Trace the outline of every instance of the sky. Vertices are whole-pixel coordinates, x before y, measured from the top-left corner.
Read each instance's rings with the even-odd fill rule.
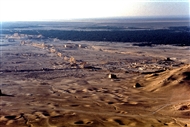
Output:
[[[0,21],[32,21],[55,20],[68,20],[73,19],[94,18],[120,17],[151,16],[184,16],[190,15],[190,0],[0,0]]]

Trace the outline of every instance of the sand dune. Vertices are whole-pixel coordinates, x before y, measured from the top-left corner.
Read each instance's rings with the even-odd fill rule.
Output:
[[[163,72],[156,74],[152,73],[154,74],[147,75],[145,76],[146,78],[143,83],[146,87],[144,89],[148,91],[152,91],[156,92],[161,91],[169,91],[177,89],[179,91],[184,88],[187,92],[190,88],[189,81],[190,71],[190,67],[189,65],[185,65],[185,66],[171,70],[167,70],[164,72]]]

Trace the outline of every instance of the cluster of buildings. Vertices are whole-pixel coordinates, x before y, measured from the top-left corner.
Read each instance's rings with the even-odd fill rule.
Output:
[[[54,46],[53,45],[49,45],[42,43],[38,43],[26,41],[21,41],[21,43],[19,44],[24,45],[28,45],[42,49],[48,50],[48,52],[56,54],[59,57],[64,59],[62,60],[64,60],[68,61],[71,65],[71,67],[81,68],[85,68],[89,67],[88,63],[87,62],[77,63],[74,57],[68,57],[63,55],[60,51],[56,50]],[[79,44],[67,43],[68,44],[64,44],[63,47],[63,48],[68,49],[84,48],[87,48],[87,45],[83,44]]]
[[[21,40],[34,39],[41,39],[44,37],[41,35],[31,35],[23,34],[15,33],[12,35],[7,35],[6,34],[5,39],[8,39],[9,42],[14,42],[16,40]]]
[[[54,46],[47,45],[43,43],[37,43],[29,41],[24,41],[23,39],[20,43],[20,45],[31,45],[31,46],[39,48],[48,50],[50,53],[54,53],[58,56],[61,57],[64,55],[62,53],[56,50]],[[68,44],[64,44],[63,48],[68,49],[83,48],[87,48],[87,45],[83,44],[78,44],[66,43]]]

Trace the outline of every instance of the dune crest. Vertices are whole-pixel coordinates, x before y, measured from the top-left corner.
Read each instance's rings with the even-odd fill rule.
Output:
[[[154,74],[150,74],[145,76],[145,81],[144,79],[143,83],[145,86],[144,90],[156,92],[161,91],[165,91],[177,89],[179,90],[185,87],[187,90],[187,92],[190,88],[189,80],[190,66],[190,65],[185,65],[179,68],[176,68],[172,70],[167,70],[164,72]]]

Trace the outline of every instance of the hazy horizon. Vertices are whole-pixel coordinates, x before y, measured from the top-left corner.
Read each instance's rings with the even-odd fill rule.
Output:
[[[189,22],[190,21],[190,17],[186,15],[182,16],[130,16],[114,17],[109,17],[93,18],[79,18],[73,19],[75,18],[71,19],[50,19],[40,20],[24,21],[15,20],[15,21],[14,20],[8,21],[1,21],[3,24],[3,22],[76,22],[80,21],[84,22],[99,21],[114,21],[123,20],[127,21],[134,20],[132,21],[137,20],[141,21],[144,20],[154,20],[159,21],[176,20],[185,20]]]
[[[183,0],[179,1],[175,0],[136,0],[132,1],[126,0],[101,0],[103,1],[95,0],[71,0],[69,1],[51,0],[46,1],[42,0],[37,1],[27,0],[0,0],[0,21],[45,21],[52,20],[50,21],[63,20],[88,19],[108,18],[135,17],[164,17],[189,16],[189,11],[190,11],[189,7],[190,1],[188,0]]]

